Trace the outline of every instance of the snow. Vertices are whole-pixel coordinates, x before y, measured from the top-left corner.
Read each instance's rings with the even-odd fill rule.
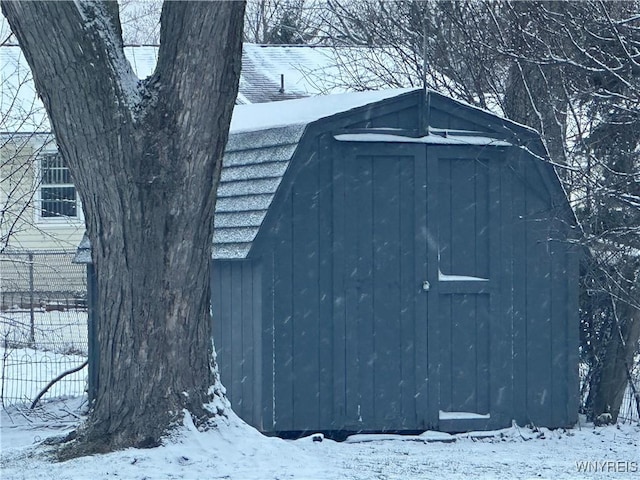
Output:
[[[241,104],[252,103],[259,103],[289,98],[293,96],[305,96],[334,93],[343,93],[346,89],[342,86],[335,84],[335,80],[341,76],[341,66],[340,51],[330,47],[313,46],[261,45],[245,43],[243,47],[243,74],[240,81],[240,91],[245,93],[239,95],[238,99]],[[281,80],[284,80],[284,91],[280,93],[281,85]]]
[[[444,274],[439,269],[438,274],[438,280],[441,281],[482,281],[486,282],[490,280],[486,278],[472,276],[456,275]]]
[[[303,125],[330,116],[410,92],[416,89],[388,89],[388,90],[347,93],[267,103],[248,105],[237,105],[234,110],[229,133],[236,133],[263,130],[292,125]]]
[[[251,480],[279,479],[358,480],[379,479],[394,480],[439,478],[456,479],[546,478],[550,479],[597,478],[636,478],[640,467],[640,427],[636,425],[597,427],[586,425],[570,430],[556,430],[521,428],[517,426],[493,432],[482,432],[451,435],[439,432],[426,432],[421,435],[354,435],[344,442],[337,442],[314,435],[291,441],[264,437],[232,414],[212,431],[199,432],[187,416],[183,426],[159,447],[151,449],[132,449],[57,463],[48,454],[52,449],[41,442],[45,439],[66,434],[77,425],[86,409],[85,398],[50,401],[34,411],[15,407],[1,412],[2,453],[0,458],[3,480],[38,479],[74,480],[88,478],[96,480],[111,478],[142,479],[208,479]]]
[[[348,134],[340,134],[333,136],[337,141],[360,142],[383,142],[387,143],[391,142],[414,143],[445,145],[462,145],[485,146],[498,146],[502,147],[513,146],[508,142],[489,137],[473,135],[443,135],[431,134],[420,137],[411,137],[399,135],[380,133],[350,133]]]
[[[491,414],[480,414],[472,412],[443,411],[441,409],[439,412],[439,420],[458,420],[481,419],[489,419]]]

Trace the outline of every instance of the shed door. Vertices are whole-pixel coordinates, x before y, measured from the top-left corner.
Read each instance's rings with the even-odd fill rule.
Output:
[[[445,418],[459,416],[459,412],[483,415],[489,412],[489,318],[492,284],[490,268],[493,238],[490,226],[490,163],[485,149],[469,155],[469,148],[427,146],[418,144],[359,143],[345,148],[347,154],[335,164],[337,169],[344,169],[344,213],[345,251],[344,265],[345,291],[345,428],[391,430],[447,427]],[[440,415],[440,411],[457,413]]]
[[[431,220],[429,227],[430,238],[428,256],[429,305],[427,315],[431,348],[429,352],[429,391],[438,408],[440,428],[455,429],[460,419],[472,427],[459,426],[472,429],[473,421],[485,420],[478,416],[489,414],[489,336],[492,282],[491,257],[497,253],[492,245],[494,234],[489,216],[494,216],[491,204],[490,172],[497,149],[490,147],[480,147],[428,146],[427,153],[428,216]]]
[[[348,152],[338,163],[337,168],[344,168],[344,208],[345,254],[344,269],[346,297],[345,302],[345,394],[345,428],[376,430],[414,430],[428,427],[434,423],[428,418],[426,379],[427,373],[427,296],[421,290],[427,271],[427,197],[425,148],[421,145],[359,143],[344,149]]]

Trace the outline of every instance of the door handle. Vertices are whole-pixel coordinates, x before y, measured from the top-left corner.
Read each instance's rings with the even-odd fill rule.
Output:
[[[426,292],[430,290],[430,282],[426,280],[422,282],[422,290]]]

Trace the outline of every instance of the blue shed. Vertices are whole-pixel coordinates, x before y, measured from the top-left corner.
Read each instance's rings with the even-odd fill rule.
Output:
[[[508,427],[512,421],[552,428],[570,426],[578,420],[578,255],[573,243],[576,221],[537,132],[434,92],[393,90],[347,94],[236,107],[218,190],[212,268],[213,329],[222,380],[236,414],[264,433],[285,435],[320,432],[342,435],[353,432],[413,432],[431,429],[453,432]]]
[[[286,434],[315,431],[352,432],[494,429],[517,423],[553,427],[569,426],[577,421],[578,377],[577,255],[571,242],[576,222],[537,132],[436,93],[414,90],[359,93],[246,107],[237,113],[225,156],[216,215],[212,297],[214,328],[222,379],[237,414],[263,432]]]

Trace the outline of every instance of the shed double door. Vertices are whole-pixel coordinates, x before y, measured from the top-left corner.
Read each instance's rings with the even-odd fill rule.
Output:
[[[351,244],[345,250],[345,370],[345,427],[381,430],[408,430],[439,427],[439,418],[456,417],[442,412],[488,413],[489,323],[491,280],[490,276],[489,163],[480,150],[470,158],[468,148],[414,144],[359,143],[346,147],[348,154],[343,157],[344,174],[345,240]]]

